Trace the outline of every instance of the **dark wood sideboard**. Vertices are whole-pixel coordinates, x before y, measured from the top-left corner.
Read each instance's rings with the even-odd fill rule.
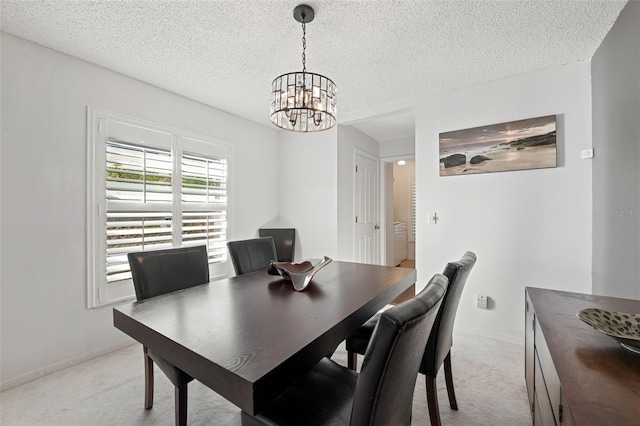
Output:
[[[619,312],[640,313],[640,301],[527,287],[525,293],[526,324],[525,329],[525,375],[533,425],[640,425],[640,357],[625,350],[616,340],[597,331],[577,318],[576,313],[583,309],[593,307]]]

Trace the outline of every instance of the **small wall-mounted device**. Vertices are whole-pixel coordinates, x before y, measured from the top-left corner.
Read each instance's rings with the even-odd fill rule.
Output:
[[[581,155],[582,159],[589,159],[594,157],[594,150],[592,149],[584,149],[586,150],[582,150]]]
[[[484,295],[477,295],[477,307],[481,309],[487,309],[488,307],[488,297]]]

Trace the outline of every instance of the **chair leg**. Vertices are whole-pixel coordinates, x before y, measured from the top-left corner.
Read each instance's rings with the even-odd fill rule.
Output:
[[[430,419],[431,426],[441,426],[437,396],[436,382],[435,379],[425,375],[426,379],[426,386],[428,406]]]
[[[175,387],[175,422],[176,426],[187,426],[187,388],[188,384],[185,384],[179,387]]]
[[[347,357],[348,368],[354,371],[358,370],[357,369],[357,353],[349,351],[348,350]]]
[[[452,375],[451,360],[451,355],[450,350],[444,360],[444,367],[446,386],[450,404],[451,409],[458,410],[457,402],[455,394],[453,379]]]
[[[153,360],[149,356],[145,347],[144,350],[144,354],[145,376],[145,403],[144,407],[147,411],[153,407],[154,379],[154,367]]]

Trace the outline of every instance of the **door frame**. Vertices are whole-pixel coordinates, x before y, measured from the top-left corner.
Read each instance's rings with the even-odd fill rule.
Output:
[[[387,245],[387,226],[394,221],[392,216],[389,224],[386,212],[386,208],[387,196],[386,198],[387,191],[385,179],[385,169],[387,164],[402,160],[408,161],[410,160],[415,162],[415,154],[408,154],[406,155],[402,155],[379,158],[379,163],[380,169],[379,174],[380,182],[379,186],[380,198],[380,208],[379,217],[382,231],[380,241],[380,253],[379,255],[383,265],[386,265]],[[355,232],[354,234],[354,242],[355,240]],[[388,266],[396,266],[394,265],[387,265]]]

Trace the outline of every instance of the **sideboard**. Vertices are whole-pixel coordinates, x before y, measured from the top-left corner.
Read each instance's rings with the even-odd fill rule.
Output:
[[[534,425],[640,425],[640,357],[627,351],[614,339],[595,330],[578,319],[576,313],[583,309],[593,307],[619,312],[640,313],[640,301],[527,287],[525,291],[525,376],[532,417]]]

